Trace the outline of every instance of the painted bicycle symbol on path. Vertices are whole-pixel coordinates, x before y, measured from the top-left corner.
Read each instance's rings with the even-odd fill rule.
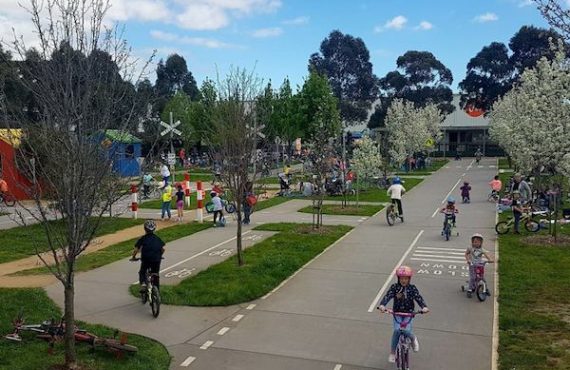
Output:
[[[226,257],[232,255],[233,251],[230,249],[222,249],[220,250],[214,251],[209,253],[209,256],[215,256]]]
[[[196,269],[196,268],[187,269],[185,268],[181,270],[177,270],[169,272],[164,275],[167,278],[177,277],[180,278],[184,278],[192,274]]]
[[[262,237],[261,235],[253,234],[254,235],[249,235],[242,239],[245,241],[251,240],[252,241],[256,241],[261,239]]]

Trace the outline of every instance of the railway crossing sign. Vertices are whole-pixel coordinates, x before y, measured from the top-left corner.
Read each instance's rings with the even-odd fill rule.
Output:
[[[170,124],[160,121],[160,125],[164,127],[165,129],[161,132],[161,136],[164,136],[168,134],[180,136],[182,133],[180,130],[176,129],[181,123],[180,121],[172,122],[172,118]]]

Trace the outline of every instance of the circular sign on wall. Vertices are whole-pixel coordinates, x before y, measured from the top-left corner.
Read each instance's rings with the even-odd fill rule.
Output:
[[[474,104],[470,104],[466,106],[465,111],[470,117],[476,118],[482,116],[485,112],[485,111],[476,107],[475,106]]]

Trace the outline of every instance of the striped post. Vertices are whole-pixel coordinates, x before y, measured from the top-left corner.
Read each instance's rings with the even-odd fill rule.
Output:
[[[185,192],[185,196],[186,204],[189,209],[191,202],[190,194],[191,196],[190,179],[190,175],[189,173],[185,173],[184,175],[186,187]]]
[[[138,217],[138,201],[137,186],[135,185],[131,185],[132,200],[131,209],[132,210],[134,219],[137,219]]]
[[[202,182],[198,180],[197,185],[197,203],[196,218],[199,223],[203,223],[203,209],[202,211],[203,205],[203,193]]]

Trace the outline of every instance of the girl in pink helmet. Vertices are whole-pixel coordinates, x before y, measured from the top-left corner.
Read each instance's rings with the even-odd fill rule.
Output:
[[[393,308],[393,312],[404,313],[413,313],[415,309],[415,302],[419,305],[424,313],[430,312],[425,302],[415,285],[409,284],[414,271],[409,266],[400,266],[396,271],[398,282],[392,285],[388,291],[378,304],[378,309],[383,312],[387,311],[386,306],[390,300],[394,299]],[[400,327],[400,323],[394,317],[394,331],[391,343],[391,350],[388,361],[392,363],[395,363],[395,353],[398,342]],[[419,351],[419,342],[417,338],[413,333],[411,320],[411,316],[407,325],[406,334],[413,340],[413,349],[415,352]]]

